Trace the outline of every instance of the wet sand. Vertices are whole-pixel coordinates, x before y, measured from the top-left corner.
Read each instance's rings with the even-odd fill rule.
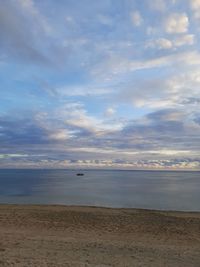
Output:
[[[0,205],[0,266],[15,266],[24,267],[33,266],[37,267],[50,266],[60,267],[68,266],[72,267],[79,266],[89,267],[94,266],[102,267],[111,266],[132,267],[136,266],[161,267],[200,267],[200,213],[155,211],[149,210],[127,209],[116,209],[89,207],[53,206],[11,205]]]

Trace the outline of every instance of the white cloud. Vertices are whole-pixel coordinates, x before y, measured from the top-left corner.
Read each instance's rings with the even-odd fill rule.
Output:
[[[173,44],[175,47],[179,47],[185,45],[193,45],[195,41],[195,36],[192,34],[185,34],[187,35],[182,35],[175,38],[173,42]]]
[[[200,0],[190,0],[191,6],[194,10],[196,10],[200,8]]]
[[[66,139],[72,137],[74,133],[73,130],[77,133],[78,132],[84,130],[85,130],[97,136],[106,134],[107,133],[121,129],[124,125],[118,121],[112,123],[103,117],[89,115],[82,104],[78,103],[68,103],[63,106],[57,109],[52,115],[52,117],[57,119],[58,120],[62,123],[62,128],[61,127],[56,131],[50,131],[50,137],[54,138],[55,139]],[[69,126],[75,129],[70,130],[62,129]],[[40,122],[46,120],[46,118],[40,118]],[[48,129],[50,129],[50,125],[49,124]],[[113,111],[114,113],[114,108]]]
[[[147,48],[150,47],[155,48],[153,47],[160,49],[171,49],[173,46],[172,42],[169,40],[165,38],[161,38],[153,41],[148,42],[147,47]]]
[[[189,20],[187,15],[185,14],[187,13],[172,13],[165,19],[164,23],[164,27],[166,32],[169,33],[173,34],[174,33],[184,33],[188,31],[189,24]]]
[[[134,26],[138,27],[143,23],[143,19],[139,11],[133,11],[131,14],[131,20]]]
[[[111,131],[119,130],[122,126],[123,125],[116,122],[115,124],[113,123],[112,125],[103,120],[103,119],[88,115],[84,110],[82,111],[77,111],[79,112],[74,111],[74,112],[70,114],[70,118],[66,119],[65,123],[76,127],[81,127],[79,128],[85,129],[91,132],[96,135],[103,135]]]
[[[174,38],[170,40],[165,38],[161,38],[154,40],[149,41],[146,46],[148,48],[166,49],[170,49],[180,47],[186,45],[193,45],[195,41],[195,36],[192,34],[182,34],[184,35],[179,35]]]
[[[157,45],[160,47],[158,48],[164,49],[168,49],[172,48],[172,42],[169,40],[164,38],[160,38],[162,39],[159,39]]]
[[[73,138],[73,132],[66,129],[59,129],[55,131],[54,132],[49,134],[48,138],[51,139],[59,141],[63,141],[71,138],[72,136]]]
[[[107,108],[105,112],[105,116],[108,116],[109,117],[115,114],[116,110],[114,108],[110,107],[108,108]]]

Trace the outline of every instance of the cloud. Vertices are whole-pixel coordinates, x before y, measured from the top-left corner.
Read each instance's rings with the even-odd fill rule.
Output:
[[[59,5],[55,1],[9,0],[2,5],[0,12],[0,33],[1,37],[0,52],[1,71],[0,108],[0,166],[50,167],[85,166],[89,167],[136,168],[199,168],[200,142],[199,104],[200,72],[200,58],[197,27],[191,15],[199,10],[199,1],[190,1],[191,10],[186,10],[189,5],[183,5],[181,1],[166,0],[144,1],[95,1],[63,1]]]
[[[190,0],[191,10],[192,8],[194,18],[198,20],[200,19],[200,1],[198,0]]]
[[[147,46],[147,48],[151,47],[150,48],[167,49],[171,49],[173,46],[172,42],[168,39],[164,38],[159,38],[159,39],[148,42],[146,46]]]
[[[156,153],[159,158],[175,155],[194,157],[198,156],[200,148],[198,144],[199,140],[198,134],[200,130],[200,128],[195,127],[192,131],[191,127],[191,123],[187,122],[182,122],[183,118],[187,115],[183,112],[172,110],[161,110],[149,114],[141,121],[134,121],[129,123],[122,131],[122,136],[129,141],[129,146],[130,148],[133,144],[136,150],[138,144],[142,144],[138,148],[145,153],[148,159],[151,153],[153,157]],[[196,134],[192,133],[195,128]],[[130,140],[135,140],[131,142]],[[187,146],[187,150],[185,149]]]
[[[147,168],[167,168],[172,157],[176,156],[179,160],[184,157],[190,158],[190,164],[181,163],[176,160],[173,166],[189,168],[194,164],[194,168],[199,166],[194,158],[199,155],[200,132],[200,128],[196,122],[197,127],[192,129],[189,121],[184,119],[189,115],[185,111],[177,109],[165,109],[150,113],[136,120],[128,120],[119,128],[106,118],[104,121],[87,115],[82,105],[74,103],[69,103],[68,107],[55,111],[50,114],[39,114],[33,116],[31,122],[30,119],[11,120],[7,118],[1,118],[0,125],[1,125],[0,138],[1,143],[4,144],[0,149],[5,151],[1,155],[0,165],[5,167],[13,164],[17,166],[26,167],[30,166],[34,167],[56,167],[77,166],[81,165],[91,167],[98,166],[100,167],[111,166],[115,168],[119,166],[126,168],[130,167]],[[10,145],[13,152],[8,154],[6,150],[10,151]]]
[[[180,68],[192,66],[196,66],[200,65],[200,54],[195,50],[192,51],[186,51],[168,54],[166,55],[161,54],[160,56],[156,56],[152,58],[136,60],[128,58],[113,56],[109,58],[105,61],[96,65],[96,67],[92,69],[91,74],[93,76],[98,80],[105,81],[109,82],[113,80],[117,77],[118,79],[122,79],[123,75],[127,75],[134,72],[144,70],[160,68],[165,68],[169,67],[171,68],[179,66]]]
[[[185,14],[187,13],[172,13],[165,19],[164,23],[164,27],[166,32],[171,34],[178,33],[184,33],[188,31],[189,24],[189,20],[187,15]]]
[[[143,80],[138,80],[136,84],[134,79],[129,81],[123,85],[119,91],[116,99],[120,102],[129,103],[139,108],[148,108],[152,109],[169,108],[177,108],[181,109],[185,106],[188,106],[188,111],[193,112],[198,109],[199,97],[200,75],[198,66],[191,66],[190,70],[184,66],[181,69],[181,63],[180,65],[181,73],[175,71],[171,74],[164,77],[160,78],[156,75],[155,77],[149,77]],[[147,73],[148,76],[148,70]]]
[[[76,96],[86,96],[84,97],[93,96],[100,96],[110,94],[114,91],[113,90],[112,88],[99,88],[95,86],[97,85],[91,86],[93,85],[89,85],[85,86],[83,85],[81,86],[64,86],[55,88],[51,88],[50,92],[49,93],[54,95],[55,96],[63,97]],[[46,87],[45,85],[45,89],[50,90]]]
[[[190,0],[191,6],[194,10],[195,8],[195,10],[200,8],[200,1],[198,0]]]
[[[44,34],[43,27],[40,23],[44,24],[44,19],[39,18],[39,14],[34,6],[32,1],[7,1],[1,6],[0,15],[0,25],[1,43],[0,47],[3,52],[11,59],[12,59],[11,55],[18,59],[36,63],[45,64],[49,63],[49,61],[44,53],[42,53],[38,46],[38,42],[35,37],[39,38],[43,38],[42,35]]]
[[[160,110],[155,112],[154,112],[147,115],[144,119],[142,123],[135,122],[135,121],[131,124],[130,122],[123,130],[124,134],[129,135],[133,135],[133,136],[138,134],[143,136],[144,139],[146,135],[147,136],[150,135],[154,137],[160,134],[165,133],[168,137],[175,134],[183,132],[184,128],[184,125],[181,120],[176,119],[177,114],[182,117],[184,116],[183,114],[179,114],[179,112],[177,111],[165,110]],[[151,151],[153,147],[153,145],[152,144]],[[162,137],[160,138],[158,139],[162,139]]]
[[[173,43],[175,47],[179,47],[185,45],[193,45],[195,42],[195,36],[192,34],[185,34],[187,35],[182,35],[175,38],[173,42]]]
[[[36,168],[71,168],[69,169],[76,168],[74,169],[80,168],[84,168],[113,169],[111,168],[118,169],[156,169],[167,170],[165,169],[174,170],[179,170],[177,169],[184,170],[184,169],[199,170],[200,168],[200,159],[198,158],[190,159],[192,158],[173,158],[165,160],[152,159],[150,160],[126,160],[116,159],[112,160],[94,159],[83,159],[69,160],[64,158],[60,159],[44,159],[35,157],[30,157],[27,159],[23,158],[19,158],[14,161],[7,159],[1,162],[1,168],[10,168],[8,167],[17,168],[31,168],[29,167]]]
[[[175,49],[179,47],[184,46],[193,45],[195,42],[195,36],[192,34],[183,34],[170,39],[170,40],[165,38],[161,38],[149,41],[147,43],[146,47],[149,48],[154,48],[162,50],[163,48],[164,50],[171,49]]]
[[[64,141],[69,139],[73,137],[74,135],[73,131],[72,131],[65,129],[56,129],[56,130],[50,133],[49,132],[48,139],[58,141]]]
[[[38,125],[35,120],[31,120],[27,118],[15,118],[11,119],[6,117],[4,118],[1,117],[0,120],[0,138],[1,142],[5,145],[8,144],[19,144],[17,145],[24,144],[41,144],[48,143],[47,135],[46,134],[46,130]]]
[[[107,132],[114,131],[118,129],[122,126],[120,122],[116,122],[111,125],[109,121],[108,122],[102,117],[103,118],[98,118],[94,116],[89,115],[82,105],[77,106],[76,104],[74,109],[73,106],[71,106],[66,105],[57,111],[57,114],[59,114],[63,120],[65,125],[73,129],[73,127],[76,131],[80,131],[80,133],[83,133],[83,131],[88,131],[85,133],[90,134],[97,135],[97,136],[106,134]],[[110,109],[109,112],[114,114],[114,109]]]
[[[132,11],[130,17],[131,15],[131,20],[134,26],[137,27],[141,26],[142,22],[143,24],[143,19],[139,11]]]
[[[108,116],[109,117],[114,115],[116,111],[114,108],[110,107],[108,108],[107,108],[105,112],[105,116]]]
[[[0,154],[0,159],[16,158],[22,157],[25,158],[23,157],[28,157],[28,155],[26,154]]]
[[[48,23],[46,18],[44,17],[36,6],[34,1],[32,0],[19,0],[15,1],[18,3],[20,9],[24,12],[25,16],[33,17],[33,18],[46,34],[51,34],[52,32],[52,28],[49,23]]]
[[[183,112],[175,109],[174,110],[172,109],[163,109],[165,110],[161,110],[148,114],[148,119],[155,121],[175,121],[179,122],[182,121],[185,115]]]
[[[45,114],[40,113],[35,115],[34,118],[39,128],[43,129],[45,135],[43,138],[44,140],[48,140],[48,142],[53,144],[65,142],[67,144],[73,145],[77,146],[79,144],[75,141],[76,139],[83,140],[87,145],[89,140],[93,141],[97,139],[119,130],[123,127],[123,123],[118,120],[115,121],[109,118],[112,115],[104,117],[106,116],[103,113],[101,117],[89,115],[85,108],[83,104],[75,102],[69,102],[58,108],[53,110],[50,114],[45,113]],[[114,110],[112,110],[112,111],[114,115]]]

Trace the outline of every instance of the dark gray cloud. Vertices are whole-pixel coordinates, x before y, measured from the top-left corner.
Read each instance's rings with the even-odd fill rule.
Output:
[[[163,109],[165,110],[161,110],[147,114],[143,121],[134,121],[128,125],[123,129],[124,134],[128,135],[131,134],[140,134],[145,136],[146,135],[155,135],[158,137],[157,135],[161,136],[163,133],[168,134],[174,134],[178,132],[182,132],[183,134],[184,128],[184,122],[179,120],[181,115],[181,117],[184,115],[179,112],[175,110],[167,109]]]
[[[133,121],[127,121],[124,125],[122,129],[110,131],[105,130],[100,132],[98,129],[88,127],[87,123],[79,126],[73,124],[59,118],[56,123],[53,115],[44,118],[34,114],[29,114],[29,117],[20,118],[15,116],[12,120],[9,116],[0,118],[0,140],[2,144],[1,151],[2,155],[7,155],[11,154],[11,156],[2,156],[0,160],[2,166],[12,162],[27,164],[34,164],[38,166],[45,164],[45,166],[60,164],[61,168],[65,163],[65,161],[72,165],[79,162],[84,165],[93,160],[98,161],[99,166],[104,165],[111,161],[113,165],[119,166],[124,164],[130,167],[138,165],[139,167],[146,166],[165,166],[166,168],[176,166],[192,166],[194,161],[194,166],[198,166],[198,156],[200,149],[200,128],[195,132],[188,132],[191,126],[184,122],[179,121],[183,114],[173,109],[166,109],[147,114],[142,119]],[[178,155],[176,159],[172,159],[174,155]],[[73,134],[68,136],[68,132]]]
[[[38,126],[32,119],[32,118],[21,119],[15,120],[17,119],[3,118],[1,116],[0,121],[0,142],[5,145],[6,144],[15,144],[19,146],[21,145],[36,144],[42,144],[50,142],[48,141],[45,129]]]
[[[180,103],[184,105],[191,104],[195,104],[193,105],[200,104],[200,98],[198,97],[189,97],[185,99]]]

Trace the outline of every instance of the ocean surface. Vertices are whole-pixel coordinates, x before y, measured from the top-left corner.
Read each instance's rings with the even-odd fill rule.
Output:
[[[138,208],[173,210],[196,211],[200,211],[200,172],[184,172],[162,171],[142,171],[88,170],[84,171],[85,176],[76,176],[77,171],[63,170],[0,170],[0,203],[19,204],[55,204],[78,205],[85,205],[111,207]]]

